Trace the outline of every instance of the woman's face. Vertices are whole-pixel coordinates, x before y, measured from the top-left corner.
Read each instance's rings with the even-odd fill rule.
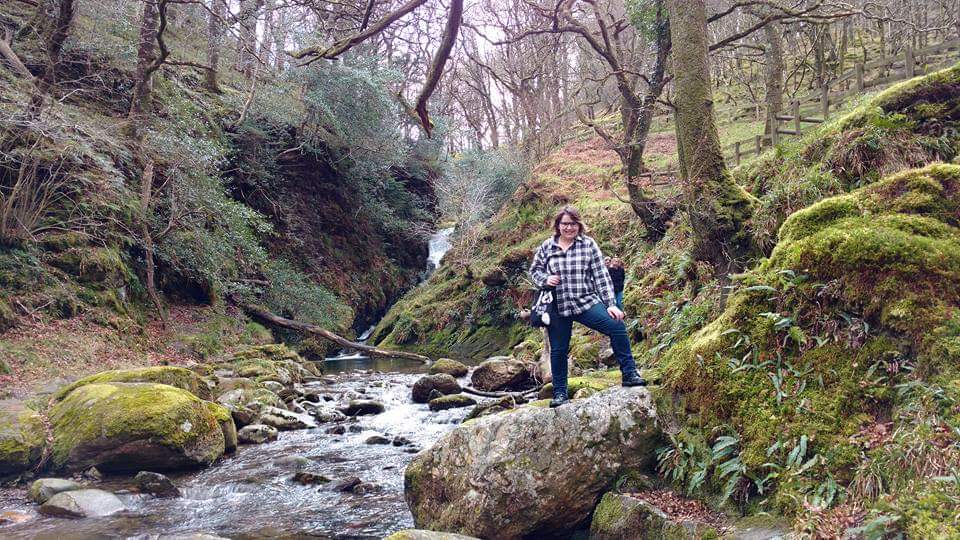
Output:
[[[563,214],[559,222],[559,228],[561,237],[566,240],[571,241],[575,239],[579,233],[580,225],[567,214]]]

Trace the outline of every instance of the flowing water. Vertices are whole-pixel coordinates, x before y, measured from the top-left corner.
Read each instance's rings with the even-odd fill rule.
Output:
[[[0,495],[0,515],[11,510],[31,516],[28,522],[0,527],[0,539],[63,539],[118,538],[153,539],[160,535],[201,532],[235,538],[379,538],[414,524],[403,497],[403,471],[418,449],[427,448],[462,420],[469,408],[430,413],[426,405],[412,403],[409,386],[419,377],[413,373],[375,373],[354,371],[334,376],[334,383],[312,383],[342,403],[353,397],[377,399],[386,405],[386,412],[345,421],[346,434],[338,435],[325,432],[334,424],[324,424],[315,429],[280,433],[278,441],[261,445],[241,446],[237,453],[200,472],[170,476],[182,491],[182,498],[160,499],[122,491],[131,484],[129,478],[106,480],[96,486],[119,492],[129,511],[114,517],[72,520],[40,516],[20,491]],[[305,486],[291,480],[294,471],[274,462],[284,456],[303,456],[310,461],[305,470],[320,473],[335,481],[353,476],[377,486],[377,491],[365,494],[343,493],[327,487]],[[406,438],[410,443],[403,446],[365,444],[372,435]]]

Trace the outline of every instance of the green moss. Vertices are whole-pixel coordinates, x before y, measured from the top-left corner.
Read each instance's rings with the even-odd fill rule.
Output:
[[[6,401],[0,403],[0,478],[20,473],[35,466],[39,461],[46,445],[46,432],[41,415],[17,402]]]
[[[57,401],[62,400],[74,390],[84,385],[117,382],[145,382],[169,385],[189,392],[203,399],[209,397],[209,390],[198,374],[185,368],[170,366],[153,366],[153,367],[108,371],[95,374],[79,380],[59,390],[54,396]]]
[[[168,448],[171,452],[186,454],[195,464],[209,464],[219,457],[224,449],[223,433],[219,422],[208,404],[187,391],[163,384],[138,383],[87,384],[76,389],[53,407],[50,414],[54,437],[52,464],[54,468],[82,469],[94,465],[105,465],[109,468],[126,468],[131,464],[113,461],[102,464],[94,462],[105,447],[118,447],[137,441],[148,441],[152,445]]]
[[[572,396],[582,389],[589,389],[595,391],[601,391],[619,385],[621,378],[619,370],[611,370],[609,371],[596,372],[580,377],[570,377],[567,382],[568,386],[568,394]],[[549,383],[541,389],[541,395],[549,395],[552,391],[553,387],[552,383]]]
[[[621,496],[612,492],[609,492],[604,494],[594,512],[591,524],[591,532],[595,533],[612,532],[616,531],[618,522],[623,518],[625,514],[621,498]]]

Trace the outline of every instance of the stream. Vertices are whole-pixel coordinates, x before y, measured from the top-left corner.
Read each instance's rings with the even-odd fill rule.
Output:
[[[14,514],[25,522],[0,526],[0,538],[52,540],[121,539],[153,540],[164,536],[201,533],[240,539],[281,538],[324,538],[341,539],[380,538],[415,524],[404,500],[403,471],[418,450],[429,447],[463,420],[470,408],[431,412],[426,404],[413,404],[410,387],[428,368],[418,362],[395,359],[371,359],[352,353],[324,361],[324,380],[305,385],[319,389],[335,403],[343,404],[354,398],[379,400],[387,409],[379,415],[361,416],[307,430],[281,432],[276,442],[250,446],[241,445],[237,451],[205,470],[168,474],[183,494],[180,498],[162,499],[134,492],[131,476],[111,477],[88,485],[117,493],[128,511],[110,517],[73,520],[42,516],[27,498],[25,489],[0,490],[0,518]],[[333,480],[325,485],[303,485],[291,479],[297,470],[277,459],[301,457],[301,470],[321,474]],[[450,228],[439,231],[431,238],[428,272],[432,272],[449,246]],[[352,476],[375,486],[369,493],[339,492],[329,486]],[[368,438],[380,434],[395,444],[367,444]]]
[[[73,520],[40,516],[21,490],[0,494],[0,514],[12,510],[34,518],[22,524],[0,527],[0,539],[75,539],[114,538],[153,539],[165,534],[206,533],[241,539],[268,538],[380,538],[401,529],[413,527],[413,520],[403,497],[403,471],[418,449],[427,448],[462,420],[470,409],[430,412],[425,404],[412,403],[409,386],[420,376],[414,373],[371,373],[363,370],[335,375],[335,383],[310,383],[329,395],[378,399],[386,405],[386,413],[370,416],[362,416],[343,422],[348,430],[342,436],[325,432],[336,424],[322,424],[316,429],[281,432],[278,441],[261,445],[241,446],[237,452],[203,471],[169,475],[182,491],[182,498],[164,499],[124,492],[132,483],[129,477],[104,480],[95,486],[117,492],[129,510],[125,514],[103,518]],[[378,491],[364,494],[343,493],[327,487],[305,486],[291,480],[295,471],[274,462],[284,456],[304,456],[311,463],[304,469],[337,480],[354,476],[378,486]],[[369,436],[406,437],[412,444],[401,446],[365,443]]]

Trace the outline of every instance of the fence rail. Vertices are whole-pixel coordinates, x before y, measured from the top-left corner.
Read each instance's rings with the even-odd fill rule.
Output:
[[[803,124],[820,124],[829,119],[830,112],[848,99],[869,89],[926,74],[949,66],[956,62],[960,48],[960,39],[955,39],[915,50],[908,46],[901,55],[862,63],[856,63],[852,69],[809,94],[794,100],[790,103],[791,114],[778,114],[771,121],[774,125],[765,127],[765,133],[727,145],[723,150],[739,165],[743,157],[762,153],[764,148],[778,145],[781,135],[798,136],[803,133]],[[806,104],[816,104],[820,116],[804,116],[800,109]],[[735,109],[734,120],[745,117],[741,112],[755,113],[758,107],[750,106]],[[781,126],[781,122],[788,122],[786,129]],[[877,75],[869,79],[868,74]]]

